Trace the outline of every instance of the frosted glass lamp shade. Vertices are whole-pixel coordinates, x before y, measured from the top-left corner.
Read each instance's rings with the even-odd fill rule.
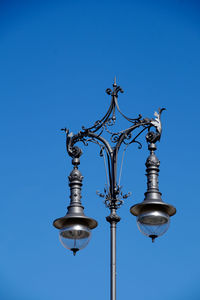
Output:
[[[59,233],[59,238],[62,245],[67,249],[71,250],[73,253],[75,255],[77,251],[78,251],[86,247],[91,237],[91,230],[87,227],[83,225],[75,224],[68,227],[61,229]]]
[[[170,222],[170,218],[168,214],[160,210],[146,210],[137,216],[137,225],[141,233],[151,238],[153,242],[157,237],[161,236],[168,230]]]

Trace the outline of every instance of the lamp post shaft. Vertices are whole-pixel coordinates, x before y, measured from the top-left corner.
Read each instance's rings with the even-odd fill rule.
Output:
[[[110,214],[106,219],[110,224],[110,300],[116,300],[116,226],[119,221],[120,221],[120,217],[116,214],[116,209],[117,208],[114,207],[110,208]]]
[[[110,277],[111,283],[110,291],[111,295],[110,299],[112,300],[116,300],[116,222],[114,221],[113,220],[110,224],[111,243],[110,246],[110,273],[111,279]]]

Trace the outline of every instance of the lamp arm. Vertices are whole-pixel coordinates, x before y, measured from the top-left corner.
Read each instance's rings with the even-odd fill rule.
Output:
[[[133,143],[140,134],[147,129],[149,130],[152,125],[151,125],[150,121],[142,121],[144,122],[140,121],[142,122],[138,124],[136,124],[127,129],[123,132],[121,134],[118,139],[118,141],[115,148],[116,148],[116,152],[118,152],[121,146],[121,145],[134,130],[142,126],[144,127],[139,134],[138,133],[136,137],[134,137],[134,139],[129,143],[127,144],[129,144]]]

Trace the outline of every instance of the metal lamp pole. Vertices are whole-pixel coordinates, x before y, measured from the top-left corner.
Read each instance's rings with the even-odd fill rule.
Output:
[[[159,190],[158,181],[159,167],[160,163],[155,154],[156,146],[156,142],[160,140],[162,130],[161,125],[161,114],[164,109],[159,109],[158,113],[155,111],[155,119],[143,118],[140,114],[138,118],[130,118],[124,115],[121,111],[118,104],[118,96],[119,92],[123,93],[121,87],[117,85],[115,79],[112,90],[107,88],[106,93],[111,96],[111,101],[110,106],[104,117],[94,123],[94,125],[88,128],[82,127],[81,131],[74,135],[66,129],[62,129],[66,132],[66,145],[68,153],[72,158],[73,169],[69,176],[70,196],[71,199],[66,216],[54,220],[53,225],[60,230],[59,236],[61,242],[64,247],[72,251],[74,255],[88,244],[91,237],[91,230],[97,226],[97,221],[86,216],[81,201],[81,190],[83,177],[78,168],[82,151],[76,144],[81,141],[86,147],[90,141],[96,144],[100,147],[100,155],[104,157],[108,184],[107,188],[104,190],[104,194],[98,193],[100,197],[104,197],[106,206],[110,209],[110,214],[105,218],[110,224],[110,269],[111,277],[110,300],[116,300],[116,229],[117,223],[121,220],[117,214],[117,210],[123,204],[123,200],[127,198],[129,194],[123,194],[121,190],[120,181],[117,182],[117,172],[118,154],[122,144],[124,147],[124,153],[128,146],[136,142],[141,149],[142,145],[137,138],[145,131],[147,131],[146,138],[150,154],[146,162],[147,188],[144,201],[131,207],[130,212],[137,217],[137,225],[142,233],[154,240],[165,233],[169,227],[170,217],[177,213],[174,206],[164,203],[161,198],[161,194]],[[131,124],[129,128],[116,132],[110,131],[116,122],[116,111]],[[111,143],[101,135],[105,132],[109,133]],[[135,129],[138,132],[134,135]]]

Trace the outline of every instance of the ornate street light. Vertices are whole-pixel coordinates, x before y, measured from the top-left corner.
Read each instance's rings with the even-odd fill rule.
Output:
[[[161,122],[161,115],[164,108],[160,109],[154,114],[156,118],[152,119],[139,117],[134,119],[126,116],[121,112],[118,103],[118,96],[119,92],[123,93],[121,87],[117,85],[115,80],[113,86],[113,90],[107,88],[106,93],[111,96],[111,103],[107,112],[103,118],[95,122],[94,125],[88,128],[82,127],[81,131],[74,135],[65,128],[67,152],[72,158],[73,169],[69,177],[70,194],[71,201],[66,215],[53,221],[53,225],[60,230],[59,235],[60,240],[63,246],[72,251],[74,255],[88,244],[91,237],[91,230],[97,226],[97,221],[91,218],[85,216],[83,207],[81,203],[81,190],[83,178],[78,168],[82,151],[76,144],[81,141],[86,147],[90,141],[100,146],[100,155],[104,157],[107,179],[107,187],[104,191],[104,194],[98,193],[100,197],[104,197],[106,206],[110,209],[110,215],[105,219],[110,223],[111,239],[111,300],[116,300],[116,224],[121,220],[117,214],[117,210],[123,203],[123,199],[127,198],[129,194],[123,194],[121,190],[120,179],[117,183],[117,166],[119,149],[124,145],[124,150],[123,155],[129,145],[135,143],[139,144],[139,148],[143,147],[137,138],[145,131],[147,131],[146,138],[150,154],[146,162],[147,188],[144,201],[131,207],[130,212],[137,217],[137,224],[140,231],[154,241],[158,237],[162,235],[169,229],[170,217],[176,213],[176,209],[171,205],[164,203],[161,198],[161,194],[159,190],[158,181],[159,167],[160,163],[155,154],[156,146],[156,142],[160,140],[162,131]],[[116,123],[116,110],[132,125],[128,128],[117,132],[112,132],[111,129]],[[111,135],[110,139],[111,143],[101,135],[105,132]],[[122,163],[121,165],[120,175],[121,177]],[[136,135],[132,134],[137,130]]]

